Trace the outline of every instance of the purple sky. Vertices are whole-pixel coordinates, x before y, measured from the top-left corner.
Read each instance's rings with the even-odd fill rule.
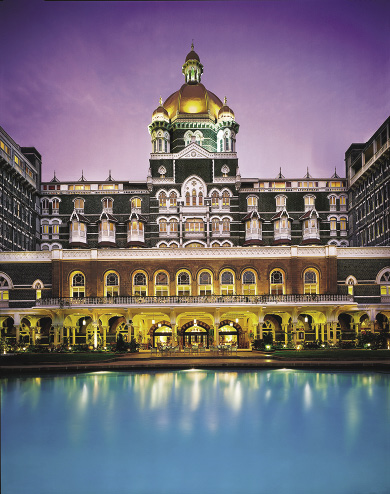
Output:
[[[285,177],[303,177],[308,165],[311,175],[318,177],[330,176],[336,167],[339,174],[344,176],[344,153],[351,143],[366,141],[390,114],[390,2],[386,0],[344,1],[305,1],[291,0],[244,2],[45,2],[41,0],[4,0],[0,5],[1,30],[0,99],[0,124],[21,146],[35,146],[43,156],[43,180],[51,180],[54,170],[61,181],[80,179],[82,169],[87,180],[105,180],[111,168],[113,178],[119,180],[146,180],[151,143],[147,127],[161,95],[164,100],[184,83],[181,68],[193,37],[196,50],[204,66],[203,84],[222,99],[226,95],[240,125],[237,147],[242,177],[276,177],[280,166]]]

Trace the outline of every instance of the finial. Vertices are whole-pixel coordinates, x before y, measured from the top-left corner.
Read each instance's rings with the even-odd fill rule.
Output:
[[[224,105],[227,105],[227,98],[225,95],[224,100]]]
[[[193,52],[194,48],[194,39],[192,39],[191,49]]]
[[[159,104],[161,107],[163,103],[162,98],[160,95]]]

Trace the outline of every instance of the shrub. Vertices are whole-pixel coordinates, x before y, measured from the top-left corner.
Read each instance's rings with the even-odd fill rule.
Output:
[[[138,351],[140,346],[140,344],[136,341],[137,340],[133,337],[128,345],[129,351],[133,353]]]

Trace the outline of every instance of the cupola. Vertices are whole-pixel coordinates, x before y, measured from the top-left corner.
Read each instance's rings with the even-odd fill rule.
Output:
[[[185,77],[185,82],[188,84],[196,84],[200,83],[201,79],[201,75],[203,72],[203,66],[200,61],[198,54],[194,50],[194,46],[192,42],[191,47],[191,51],[187,55],[183,66],[182,71]]]
[[[224,104],[221,108],[218,113],[218,122],[227,121],[233,121],[235,120],[235,116],[233,110],[228,106],[227,105],[227,99],[225,96],[224,100]]]

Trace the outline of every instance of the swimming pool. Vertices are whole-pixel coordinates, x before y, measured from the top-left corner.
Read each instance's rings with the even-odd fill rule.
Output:
[[[381,373],[313,372],[283,369],[239,372],[199,370],[157,372],[96,372],[87,374],[7,378],[1,379],[2,393],[2,491],[6,494],[66,494],[72,493],[153,494],[210,494],[292,494],[349,494],[388,493],[390,489],[389,463],[390,459],[390,375]]]

